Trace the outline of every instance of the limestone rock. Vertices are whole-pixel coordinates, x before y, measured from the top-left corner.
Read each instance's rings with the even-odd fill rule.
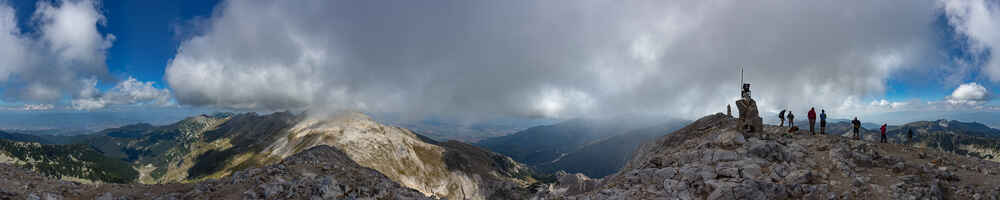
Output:
[[[785,183],[788,184],[805,184],[810,182],[814,179],[813,174],[810,170],[798,170],[791,173],[785,177]]]
[[[715,144],[720,146],[724,148],[735,148],[740,146],[746,143],[746,140],[743,134],[737,131],[725,131],[718,135],[715,141]]]

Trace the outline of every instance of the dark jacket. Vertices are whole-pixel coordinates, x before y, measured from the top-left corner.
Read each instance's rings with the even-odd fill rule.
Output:
[[[783,111],[780,111],[778,116],[780,117],[778,118],[784,119],[785,117],[785,111],[787,110],[782,110]]]
[[[807,115],[809,120],[814,121],[816,118],[816,114],[814,110],[815,109],[810,109]]]

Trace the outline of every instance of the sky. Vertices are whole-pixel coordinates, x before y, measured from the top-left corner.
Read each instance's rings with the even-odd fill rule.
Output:
[[[991,117],[1000,107],[994,97],[1000,82],[1000,59],[991,54],[1000,43],[1000,2],[979,0],[860,1],[611,1],[605,0],[543,1],[526,0],[362,1],[297,0],[293,1],[200,1],[0,0],[0,107],[6,113],[69,112],[73,113],[211,111],[303,111],[310,113],[350,111],[388,113],[414,119],[443,117],[468,120],[517,117],[563,119],[604,115],[647,114],[692,119],[722,111],[739,97],[740,69],[744,69],[743,80],[752,84],[753,96],[766,116],[786,108],[800,114],[812,107],[826,110],[833,118],[868,117],[884,121],[920,113],[929,118],[967,114]]]

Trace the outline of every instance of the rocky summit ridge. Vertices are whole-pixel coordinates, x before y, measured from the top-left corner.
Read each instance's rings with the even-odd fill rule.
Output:
[[[836,135],[812,135],[804,131],[788,133],[786,127],[764,125],[763,130],[752,134],[742,133],[738,119],[720,113],[704,117],[677,131],[645,144],[637,150],[634,157],[621,171],[602,180],[563,177],[554,188],[570,188],[588,183],[598,186],[583,191],[563,190],[541,197],[552,199],[995,199],[1000,198],[1000,164],[980,159],[935,150],[896,144],[854,140]]]

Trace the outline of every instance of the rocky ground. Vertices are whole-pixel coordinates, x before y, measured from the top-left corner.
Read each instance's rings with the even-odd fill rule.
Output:
[[[737,119],[721,114],[716,114],[701,119],[684,128],[641,147],[634,158],[619,172],[600,181],[562,176],[558,184],[541,197],[552,199],[995,199],[1000,198],[1000,180],[997,174],[1000,164],[979,159],[934,150],[911,147],[898,144],[888,144],[851,140],[845,137],[832,135],[809,135],[807,131],[788,134],[787,127],[765,126],[763,133],[745,134],[737,131]],[[589,184],[600,185],[593,189],[583,189]]]
[[[0,199],[165,199],[430,199],[417,191],[404,187],[372,169],[363,167],[354,162],[340,150],[327,146],[317,146],[288,158],[277,164],[265,167],[241,170],[228,177],[218,180],[213,180],[192,184],[158,184],[154,185],[132,184],[113,184],[89,185],[57,180],[40,176],[33,172],[5,164],[0,165]]]

